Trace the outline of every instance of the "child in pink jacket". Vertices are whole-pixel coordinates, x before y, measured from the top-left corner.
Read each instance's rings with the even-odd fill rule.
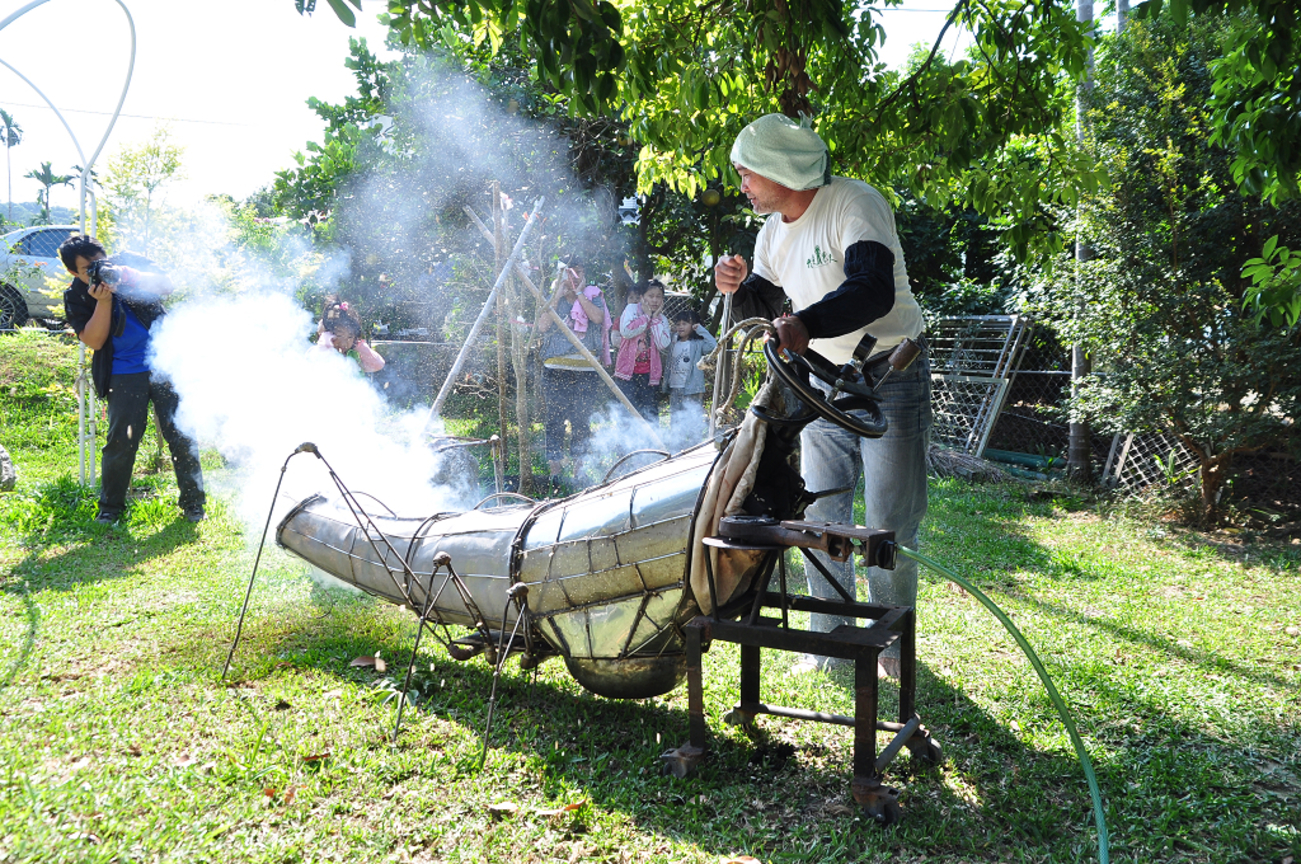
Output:
[[[669,323],[663,313],[665,287],[660,281],[652,279],[644,287],[640,303],[626,306],[618,324],[621,342],[616,360],[614,376],[624,393],[641,414],[652,424],[658,423],[657,391],[663,374],[662,354],[669,346],[671,333]]]

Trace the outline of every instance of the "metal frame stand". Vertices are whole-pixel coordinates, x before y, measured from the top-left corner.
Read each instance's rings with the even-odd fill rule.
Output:
[[[847,525],[817,523],[820,534],[809,543],[766,544],[714,537],[705,539],[706,546],[724,550],[764,550],[776,558],[781,581],[780,592],[768,591],[774,567],[765,568],[748,610],[742,609],[741,620],[727,620],[725,615],[699,616],[685,627],[689,710],[689,744],[663,754],[665,772],[684,778],[696,768],[707,750],[708,732],[703,693],[703,655],[715,640],[741,645],[739,702],[724,722],[749,726],[759,714],[847,726],[854,729],[852,796],[876,820],[887,825],[899,819],[898,791],[882,782],[885,769],[905,745],[914,757],[932,765],[942,762],[942,752],[915,712],[916,692],[915,615],[913,607],[887,607],[858,602],[852,599],[829,600],[787,593],[784,551],[794,545],[827,549],[835,555],[837,537],[863,540],[862,549],[873,562],[881,559],[870,551],[893,546],[893,535]],[[761,691],[761,648],[849,660],[854,664],[855,698],[853,717],[764,703]],[[899,722],[878,720],[878,658],[881,652],[898,641],[900,649]],[[840,626],[826,633],[790,627],[788,612],[793,610],[849,617],[866,624]],[[786,522],[770,530],[789,540],[813,523]],[[876,731],[892,732],[890,743],[877,752]],[[819,561],[806,553],[807,559],[830,579]],[[779,610],[779,617],[763,613]],[[712,566],[708,575],[713,588]]]

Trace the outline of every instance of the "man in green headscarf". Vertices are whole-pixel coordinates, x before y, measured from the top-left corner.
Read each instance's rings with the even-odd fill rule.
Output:
[[[828,147],[805,120],[798,122],[779,114],[768,114],[748,125],[737,138],[730,157],[741,179],[741,189],[757,214],[770,214],[756,240],[753,269],[741,255],[724,256],[714,267],[718,291],[734,294],[734,318],[757,316],[773,318],[782,347],[800,354],[810,346],[837,366],[848,361],[862,336],[869,333],[878,341],[865,369],[879,376],[888,355],[903,339],[920,339],[923,329],[922,313],[911,291],[892,210],[880,192],[861,181],[830,175]],[[805,514],[808,519],[853,523],[853,490],[861,477],[865,482],[866,525],[895,532],[899,543],[914,548],[927,502],[926,460],[931,422],[929,364],[924,353],[905,372],[892,374],[878,391],[889,430],[880,439],[863,439],[823,419],[806,426],[801,439],[801,473],[812,492],[847,487],[852,490],[817,500]],[[916,605],[917,563],[903,558],[893,572],[871,567],[867,573],[871,603],[896,606]],[[852,562],[835,563],[818,553],[832,574],[853,595],[856,589]],[[898,676],[898,645],[881,655],[881,672]],[[815,572],[810,579],[811,593],[835,600],[838,594]],[[813,615],[812,628],[826,632],[849,620],[832,616]],[[806,657],[795,666],[798,672],[826,665],[827,658]],[[788,300],[793,314],[781,314]]]

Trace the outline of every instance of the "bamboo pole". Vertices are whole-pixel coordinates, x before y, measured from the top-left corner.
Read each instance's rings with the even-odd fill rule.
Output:
[[[513,275],[508,275],[505,289],[508,300],[508,317],[511,323],[509,328],[510,340],[510,357],[515,376],[515,411],[518,434],[517,441],[519,472],[518,491],[531,497],[534,492],[531,433],[532,429],[529,412],[528,371],[528,359],[525,335],[513,324],[522,314],[519,292]]]
[[[524,225],[512,251],[501,271],[478,317],[472,326],[470,331],[431,407],[427,420],[427,424],[440,416],[442,407],[453,386],[463,364],[490,312],[494,307],[496,297],[510,270],[518,263],[525,242],[533,227],[538,221],[537,217],[546,198],[541,196],[535,203],[532,213]]]
[[[503,322],[507,320],[507,288],[505,282],[497,297],[496,348],[498,394],[498,414],[501,444],[493,450],[495,488],[498,493],[504,492],[505,459],[508,443],[508,427],[507,423],[504,330]],[[493,239],[495,268],[498,275],[506,272],[503,257],[505,242],[502,227],[501,194],[499,181],[493,181],[492,188],[493,216],[495,230]]]
[[[551,318],[553,322],[597,373],[620,403],[650,432],[656,447],[664,450],[664,445],[656,430],[637,410],[599,362],[556,313],[553,307],[554,297],[549,302],[532,280],[517,259],[514,263],[517,276],[533,295],[542,308]],[[466,208],[471,217],[485,234],[490,236],[488,229],[477,216]]]

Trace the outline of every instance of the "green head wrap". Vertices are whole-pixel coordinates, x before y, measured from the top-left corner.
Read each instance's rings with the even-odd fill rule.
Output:
[[[784,115],[775,113],[763,116],[748,125],[738,136],[731,151],[731,162],[792,190],[801,191],[820,187],[830,183],[828,151],[824,141],[811,129],[807,115],[797,122]]]

